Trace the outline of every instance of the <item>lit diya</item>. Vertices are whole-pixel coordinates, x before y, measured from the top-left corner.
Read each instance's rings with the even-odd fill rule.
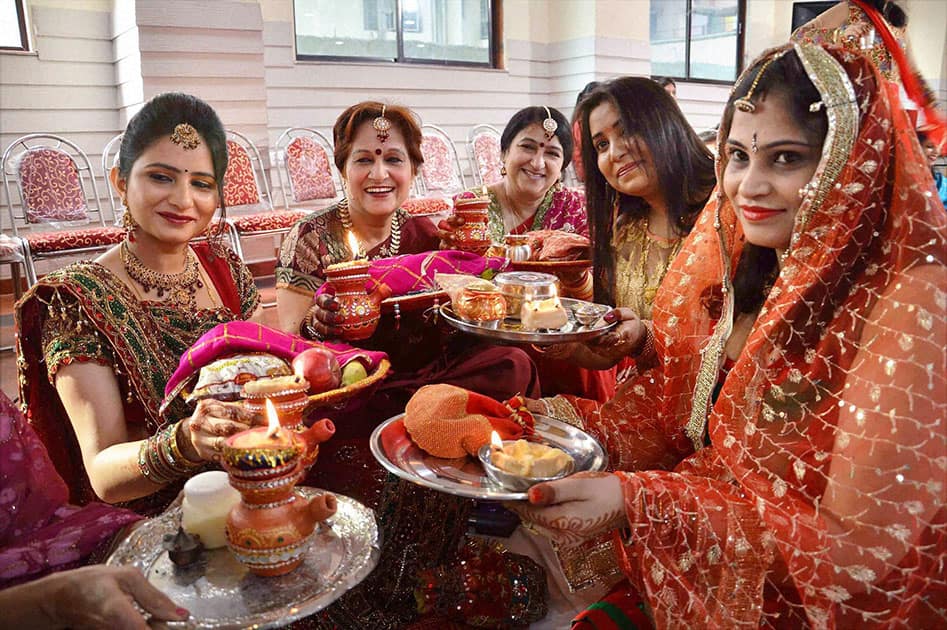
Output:
[[[291,431],[281,426],[275,406],[266,400],[268,426],[253,428],[230,437],[225,442],[222,462],[228,473],[231,485],[241,493],[241,500],[229,513],[226,525],[227,546],[237,560],[256,575],[273,576],[289,573],[300,564],[308,550],[316,524],[335,514],[336,500],[332,494],[324,494],[307,501],[295,493],[295,486],[303,471],[301,464],[302,455],[312,452],[318,444],[332,435],[334,428],[329,420],[324,420],[302,433]]]
[[[528,299],[523,302],[520,313],[520,318],[523,330],[532,331],[543,329],[557,330],[568,324],[568,316],[554,288],[553,295],[545,299]]]
[[[382,298],[381,293],[368,294],[366,284],[370,279],[369,268],[371,262],[361,257],[359,245],[353,233],[349,232],[347,236],[353,260],[330,264],[325,270],[327,280],[335,291],[335,299],[340,307],[336,314],[336,324],[342,331],[342,338],[351,341],[367,339],[374,333],[381,315],[380,303]]]

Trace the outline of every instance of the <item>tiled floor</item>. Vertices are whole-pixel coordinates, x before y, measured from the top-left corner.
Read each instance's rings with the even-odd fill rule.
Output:
[[[2,350],[0,354],[0,389],[12,399],[17,397],[15,354],[12,350]],[[6,347],[13,344],[14,319],[13,314],[13,308],[14,300],[12,295],[5,294],[0,296],[0,346]],[[256,278],[256,283],[261,292],[261,297],[264,304],[275,304],[275,297],[274,278],[270,276]],[[265,307],[265,322],[274,327],[277,323],[275,306]]]

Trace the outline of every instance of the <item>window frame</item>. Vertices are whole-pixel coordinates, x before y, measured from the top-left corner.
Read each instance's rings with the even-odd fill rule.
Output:
[[[676,82],[682,82],[713,85],[733,85],[743,71],[744,59],[745,33],[746,8],[747,0],[737,0],[737,37],[735,75],[734,80],[723,80],[674,75],[653,75],[657,76],[665,76],[672,79]],[[685,29],[686,35],[685,58],[685,74],[690,75],[691,45],[691,33],[693,0],[687,0]]]
[[[0,45],[0,52],[31,52],[27,13],[25,4],[25,0],[13,0],[16,11],[21,42],[21,46],[17,47],[11,46],[4,46]]]
[[[300,53],[297,48],[295,2],[292,3],[294,8],[293,19],[293,39],[295,59],[298,62],[333,62],[356,63],[377,63],[447,67],[462,67],[484,69],[494,69],[499,68],[500,47],[499,42],[501,26],[500,18],[503,0],[486,0],[491,5],[488,13],[489,21],[489,39],[488,50],[489,60],[485,62],[476,62],[436,59],[405,58],[404,53],[403,6],[402,0],[395,0],[396,28],[397,58],[338,55],[317,55]]]

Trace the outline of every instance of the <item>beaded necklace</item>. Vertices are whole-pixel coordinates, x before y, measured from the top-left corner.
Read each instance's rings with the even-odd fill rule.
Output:
[[[203,288],[204,284],[201,278],[200,267],[196,256],[190,248],[186,248],[185,259],[185,266],[182,272],[169,274],[155,271],[147,266],[130,250],[127,239],[121,243],[120,250],[121,260],[126,272],[132,280],[140,284],[146,293],[154,289],[159,299],[168,293],[167,303],[176,308],[189,312],[196,310],[197,301],[196,294],[198,289]]]
[[[401,237],[401,222],[397,214],[392,217],[390,231],[390,243],[387,249],[388,251],[384,252],[385,248],[383,246],[380,250],[388,256],[395,256],[399,253]],[[351,232],[353,229],[348,200],[347,198],[343,198],[337,205],[338,213],[341,222],[344,229]]]

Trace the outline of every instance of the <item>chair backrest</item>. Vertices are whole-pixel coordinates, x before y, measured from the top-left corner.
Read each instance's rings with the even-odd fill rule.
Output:
[[[466,184],[457,151],[452,141],[445,131],[433,125],[423,125],[421,150],[424,160],[421,170],[421,178],[426,194],[436,193],[451,194],[466,189]]]
[[[94,174],[89,158],[77,145],[59,136],[41,133],[23,136],[13,141],[2,155],[2,169],[9,216],[14,235],[23,227],[40,224],[50,224],[59,227],[77,227],[95,222],[105,225]],[[15,183],[19,204],[12,194],[11,180]]]
[[[293,202],[298,204],[306,201],[332,199],[338,197],[341,189],[340,181],[335,174],[331,156],[333,151],[331,142],[320,132],[311,128],[293,127],[283,132],[276,143],[276,161],[278,168],[279,180],[286,209],[290,208],[290,195]],[[290,191],[287,195],[287,184]]]
[[[228,209],[248,205],[262,206],[262,210],[272,210],[271,196],[259,151],[247,137],[235,131],[227,130],[228,167],[224,177],[223,198]]]
[[[501,172],[502,162],[500,144],[501,134],[496,128],[487,124],[480,124],[473,126],[468,134],[467,148],[470,165],[478,186],[490,185],[499,181],[503,178]]]
[[[124,206],[121,205],[116,192],[110,184],[110,173],[112,168],[118,165],[118,160],[123,133],[119,133],[108,141],[103,149],[101,157],[103,177],[104,184],[108,192],[108,197],[113,220],[118,225],[124,212]]]

